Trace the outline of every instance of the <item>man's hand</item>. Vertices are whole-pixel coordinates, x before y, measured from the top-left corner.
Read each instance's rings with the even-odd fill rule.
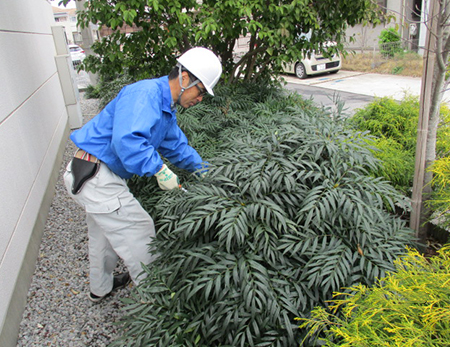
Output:
[[[171,190],[177,188],[181,188],[177,175],[172,172],[164,163],[162,167],[159,172],[155,174],[159,187],[163,190]]]

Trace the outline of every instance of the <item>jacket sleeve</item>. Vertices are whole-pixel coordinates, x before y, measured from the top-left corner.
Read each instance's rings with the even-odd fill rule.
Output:
[[[156,88],[150,92],[146,90],[128,91],[122,94],[115,105],[113,126],[112,141],[111,145],[127,171],[140,176],[151,176],[160,170],[163,164],[162,160],[152,143],[156,143],[152,133],[153,128],[157,128],[162,117],[161,106],[161,94]]]
[[[186,170],[192,172],[202,168],[202,159],[195,149],[188,145],[188,141],[185,135],[176,123],[174,122],[167,133],[165,138],[158,149],[161,154],[173,164],[178,167]]]

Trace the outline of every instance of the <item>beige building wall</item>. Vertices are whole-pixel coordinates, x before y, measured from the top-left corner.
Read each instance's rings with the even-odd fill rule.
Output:
[[[30,282],[35,268],[36,260],[64,149],[69,131],[68,109],[55,59],[56,52],[52,29],[55,24],[50,2],[43,0],[1,0],[0,6],[0,182],[0,346],[7,347],[16,346],[17,336]],[[72,111],[77,114],[80,106],[72,105]]]

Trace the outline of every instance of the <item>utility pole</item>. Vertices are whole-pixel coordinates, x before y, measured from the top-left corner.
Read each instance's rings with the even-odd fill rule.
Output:
[[[436,0],[429,0],[429,14],[427,20],[427,31],[425,47],[420,100],[420,109],[418,127],[414,177],[412,197],[412,211],[410,219],[410,227],[415,230],[416,236],[421,243],[425,242],[427,236],[427,232],[423,194],[424,194],[424,182],[426,167],[426,156],[431,97],[434,69],[436,58],[436,43],[437,21],[435,17],[437,13],[437,4]]]

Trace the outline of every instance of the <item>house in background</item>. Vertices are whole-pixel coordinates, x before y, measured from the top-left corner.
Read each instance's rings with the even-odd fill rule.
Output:
[[[388,23],[381,24],[374,27],[370,25],[358,25],[347,29],[347,37],[354,37],[355,42],[348,42],[346,46],[348,50],[354,50],[358,52],[371,51],[375,51],[379,49],[378,42],[382,30],[388,28],[396,28],[399,33],[404,49],[414,51],[421,53],[419,46],[423,46],[425,42],[426,27],[424,23],[425,19],[425,11],[421,10],[426,8],[429,1],[425,0],[377,0],[378,5],[388,14],[394,16],[396,19]]]
[[[78,30],[76,13],[77,9],[61,9],[56,7],[52,7],[52,9],[56,25],[64,26],[65,31],[68,44],[78,44],[82,43],[82,39],[81,32]]]
[[[57,7],[52,7],[52,9],[56,25],[63,26],[65,30],[68,44],[75,44],[79,45],[83,47],[83,38],[82,33],[80,28],[77,24],[77,14],[76,16],[77,8],[67,8],[62,9]],[[100,34],[98,30],[98,26],[91,23],[89,27],[90,33],[94,41],[99,40]]]

